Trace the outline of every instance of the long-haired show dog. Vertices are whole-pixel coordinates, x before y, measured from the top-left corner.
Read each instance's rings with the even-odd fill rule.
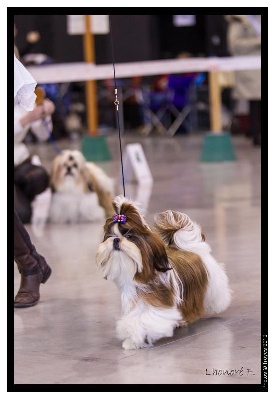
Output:
[[[208,316],[222,312],[229,306],[231,299],[231,292],[228,285],[228,278],[222,265],[217,262],[211,254],[210,246],[206,242],[199,225],[191,220],[186,214],[170,210],[162,212],[155,217],[155,230],[151,229],[135,204],[131,201],[121,196],[117,196],[113,202],[115,213],[113,217],[107,218],[104,228],[104,238],[97,251],[96,262],[104,277],[115,282],[121,293],[122,317],[117,323],[117,336],[123,341],[122,346],[125,350],[145,347],[151,345],[160,338],[173,336],[174,329],[190,323],[201,317]]]
[[[93,162],[87,162],[82,153],[77,150],[64,150],[52,161],[50,176],[50,184],[53,194],[49,214],[49,221],[58,223],[75,222],[89,222],[100,221],[113,214],[113,210],[112,201],[114,196],[113,179],[107,176],[105,172]]]

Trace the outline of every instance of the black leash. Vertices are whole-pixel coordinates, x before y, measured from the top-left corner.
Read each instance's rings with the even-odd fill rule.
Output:
[[[121,133],[120,124],[119,111],[119,107],[118,92],[116,80],[115,69],[114,55],[113,40],[112,31],[111,16],[109,15],[110,34],[111,39],[112,57],[113,70],[114,78],[114,89],[115,99],[114,104],[116,108],[116,116],[118,129],[119,137],[120,155],[121,163],[121,167],[122,179],[124,198],[125,196],[125,183],[124,176],[123,161],[122,152]]]

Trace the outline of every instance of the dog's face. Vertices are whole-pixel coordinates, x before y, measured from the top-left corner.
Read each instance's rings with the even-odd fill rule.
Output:
[[[102,271],[105,278],[115,281],[120,286],[131,280],[141,284],[146,283],[153,278],[158,271],[165,272],[170,269],[168,260],[164,244],[158,234],[152,231],[134,204],[121,196],[117,196],[113,203],[114,209],[116,213],[113,217],[107,219],[104,228],[104,238],[98,249],[96,260],[99,267]]]
[[[82,193],[87,192],[92,189],[91,184],[89,181],[89,175],[86,166],[86,161],[82,153],[76,150],[65,150],[53,160],[51,172],[50,184],[54,192],[71,193]]]

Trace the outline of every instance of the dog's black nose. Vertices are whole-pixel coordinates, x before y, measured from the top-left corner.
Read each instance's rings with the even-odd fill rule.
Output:
[[[67,166],[67,172],[71,172],[71,168],[73,168],[71,166]]]
[[[70,166],[66,166],[66,171],[65,175],[73,176],[71,175],[73,175],[72,172],[72,167]]]
[[[120,238],[116,237],[115,239],[114,237],[113,244],[113,249],[116,250],[120,250],[119,244],[120,240]]]

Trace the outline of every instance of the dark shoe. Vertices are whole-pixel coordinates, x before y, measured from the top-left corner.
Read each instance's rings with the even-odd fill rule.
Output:
[[[32,243],[29,235],[16,212],[14,212],[14,257],[21,275],[21,282],[19,291],[14,300],[14,307],[29,307],[35,305],[40,299],[39,291],[40,284],[46,282],[50,276],[52,271],[44,257],[39,254]]]
[[[21,275],[21,281],[19,290],[15,298],[14,303],[14,307],[19,308],[30,307],[36,305],[38,302],[40,297],[39,290],[40,284],[46,282],[50,276],[52,272],[51,268],[47,265],[42,271],[39,266],[36,273],[26,275],[22,270]]]

